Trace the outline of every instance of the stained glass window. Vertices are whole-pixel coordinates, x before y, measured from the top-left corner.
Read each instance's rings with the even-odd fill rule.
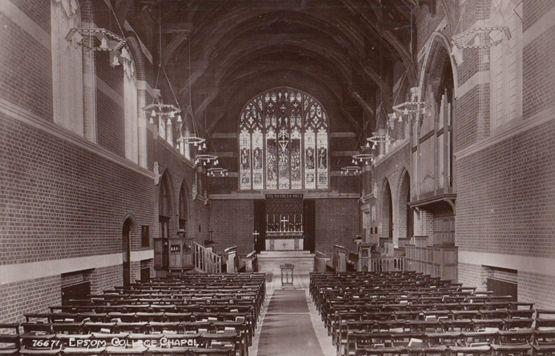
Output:
[[[267,91],[250,100],[240,114],[239,139],[239,186],[241,190],[256,190],[267,189],[271,190],[306,189],[327,189],[329,185],[328,163],[329,159],[327,115],[320,103],[311,96],[298,90],[286,87],[279,87]]]

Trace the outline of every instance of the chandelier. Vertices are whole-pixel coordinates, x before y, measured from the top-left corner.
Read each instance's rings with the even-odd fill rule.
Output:
[[[195,147],[202,147],[200,148],[206,149],[206,139],[197,136],[191,135],[183,135],[179,140],[184,144],[192,145]]]
[[[95,51],[116,51],[122,49],[126,43],[126,42],[123,38],[104,28],[72,28],[66,36],[66,40],[70,41],[73,45],[80,45],[85,48]]]
[[[420,101],[418,99],[418,93],[419,87],[413,87],[410,89],[411,93],[411,100],[394,106],[393,107],[394,112],[391,114],[390,118],[394,119],[398,117],[398,120],[401,121],[403,116],[407,116],[410,114],[424,114],[427,106],[426,102]]]
[[[505,38],[510,39],[511,37],[509,28],[506,26],[483,26],[481,27],[474,27],[453,36],[453,43],[460,49],[482,49],[494,47],[501,43]]]
[[[67,34],[65,39],[75,46],[81,46],[89,50],[103,52],[109,52],[110,58],[110,65],[113,67],[117,66],[123,63],[124,67],[124,71],[129,77],[133,77],[134,73],[134,67],[132,64],[132,60],[125,39],[106,29],[102,28],[72,28]]]
[[[361,174],[361,169],[360,167],[353,165],[349,165],[351,166],[346,166],[341,168],[341,175],[346,176],[356,176]]]
[[[391,137],[387,134],[379,134],[375,132],[374,132],[372,137],[367,138],[368,144],[372,142],[372,149],[376,149],[379,143],[386,143],[390,141]]]
[[[218,160],[218,156],[210,154],[206,154],[200,153],[195,156],[195,165],[199,166],[197,165],[207,166],[211,164],[216,165],[218,165],[219,161]]]
[[[213,167],[207,169],[207,176],[214,177],[227,177],[228,175],[229,174],[227,169],[219,167]]]
[[[352,158],[352,163],[355,164],[362,164],[366,166],[367,166],[372,163],[373,163],[374,157],[373,153],[365,152],[364,151],[353,155]]]
[[[155,119],[162,120],[168,120],[172,121],[175,119],[178,123],[182,123],[182,119],[180,114],[181,110],[174,105],[170,104],[165,104],[160,101],[157,97],[154,102],[142,108],[149,116],[149,123],[154,125]]]

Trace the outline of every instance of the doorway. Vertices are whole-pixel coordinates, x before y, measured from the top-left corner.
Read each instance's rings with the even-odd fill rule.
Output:
[[[123,272],[123,286],[129,286],[131,282],[131,278],[130,255],[130,236],[133,223],[131,219],[127,218],[124,223],[123,227],[122,236],[122,250]]]

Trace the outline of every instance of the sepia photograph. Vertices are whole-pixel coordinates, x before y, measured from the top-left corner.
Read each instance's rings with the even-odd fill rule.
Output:
[[[0,0],[0,355],[373,356],[555,356],[555,0]]]

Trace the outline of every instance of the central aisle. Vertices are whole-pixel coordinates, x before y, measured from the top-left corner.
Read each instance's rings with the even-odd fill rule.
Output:
[[[284,355],[323,356],[324,354],[314,331],[310,313],[307,303],[306,294],[305,290],[276,290],[272,296],[267,311],[263,320],[258,347],[258,356],[273,356]]]

